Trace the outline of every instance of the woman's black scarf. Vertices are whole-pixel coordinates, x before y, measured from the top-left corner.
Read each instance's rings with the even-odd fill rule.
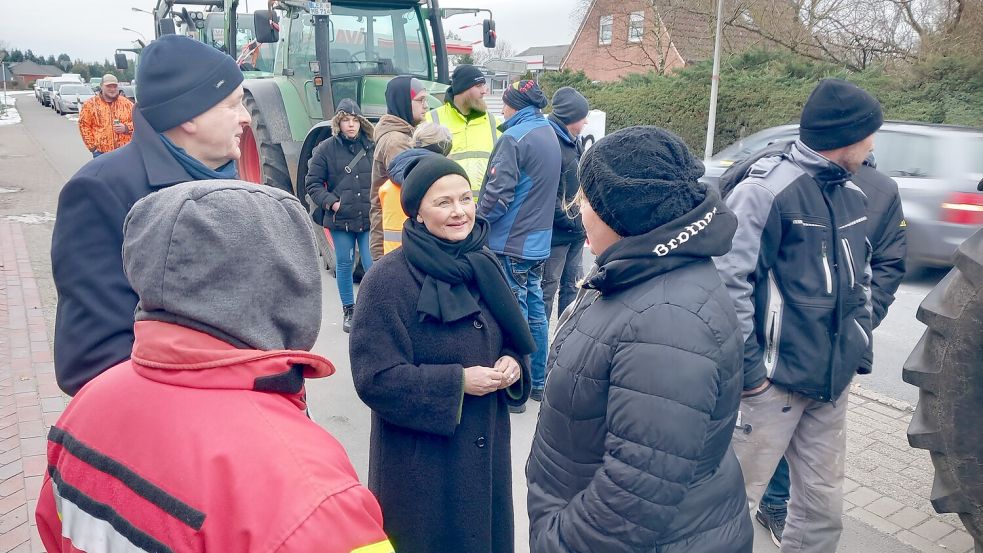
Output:
[[[422,223],[409,218],[404,224],[402,235],[402,248],[409,263],[426,275],[416,309],[422,315],[448,324],[482,312],[477,300],[468,287],[469,282],[476,284],[479,294],[491,311],[491,315],[501,328],[511,346],[520,355],[532,353],[536,348],[527,323],[505,278],[504,271],[493,253],[484,247],[489,228],[487,220],[476,217],[475,225],[469,236],[460,242],[449,242],[432,235]]]

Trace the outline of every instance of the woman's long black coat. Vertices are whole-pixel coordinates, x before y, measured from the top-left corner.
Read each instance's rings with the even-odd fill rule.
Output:
[[[499,327],[481,302],[483,313],[476,318],[445,324],[420,320],[416,307],[424,276],[410,265],[400,249],[380,259],[363,279],[355,311],[350,346],[353,377],[358,395],[373,410],[368,485],[379,499],[384,515],[384,528],[399,553],[511,553],[514,549],[510,427],[508,404],[525,402],[529,392],[528,360],[511,353]],[[463,368],[477,365],[491,367],[502,354],[518,358],[523,367],[521,380],[512,389],[519,398],[511,399],[505,390],[479,397],[464,394]]]

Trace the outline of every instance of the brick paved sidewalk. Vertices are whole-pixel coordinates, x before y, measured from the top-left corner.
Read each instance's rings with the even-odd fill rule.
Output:
[[[0,553],[42,552],[33,514],[45,468],[45,437],[48,429],[57,419],[67,402],[55,382],[52,357],[37,285],[30,263],[21,224],[0,220]],[[854,386],[848,413],[848,453],[846,466],[845,509],[846,514],[925,553],[972,553],[973,543],[955,515],[936,515],[928,500],[934,473],[927,451],[910,449],[907,443],[906,432],[912,411],[905,405]]]
[[[56,386],[53,362],[41,303],[20,224],[0,220],[0,553],[43,552],[34,519],[34,511],[46,465],[46,432],[57,419],[68,400]]]
[[[975,545],[956,514],[938,515],[929,502],[934,472],[928,451],[910,448],[905,435],[913,413],[909,406],[854,385],[848,410],[846,471],[844,509],[846,514],[925,553],[972,553]]]

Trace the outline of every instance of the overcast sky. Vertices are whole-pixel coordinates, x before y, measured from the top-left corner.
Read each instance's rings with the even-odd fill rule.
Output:
[[[156,0],[0,0],[3,14],[0,18],[0,42],[9,48],[31,49],[37,54],[56,56],[63,52],[86,61],[99,61],[112,58],[116,48],[129,47],[140,34],[149,39],[153,38],[152,15],[132,11],[131,6],[151,11]],[[570,16],[578,0],[444,0],[441,7],[482,7],[491,9],[495,17],[499,39],[511,44],[517,52],[532,46],[545,46],[569,43],[577,29]],[[481,40],[480,26],[460,31],[459,26],[477,23],[483,18],[461,15],[445,20],[445,29],[454,31],[470,41]],[[254,10],[267,3],[261,0],[242,0]],[[124,26],[137,32],[124,31]]]

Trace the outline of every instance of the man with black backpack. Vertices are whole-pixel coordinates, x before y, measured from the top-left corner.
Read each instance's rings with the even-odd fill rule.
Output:
[[[744,391],[733,444],[741,463],[750,505],[755,510],[783,454],[788,461],[791,475],[791,497],[782,547],[785,551],[824,553],[835,550],[842,530],[842,490],[846,444],[845,431],[848,385],[858,370],[869,370],[872,323],[866,195],[851,179],[874,148],[873,134],[884,121],[879,103],[865,91],[845,81],[827,78],[816,87],[803,108],[799,139],[780,155],[764,157],[751,165],[746,178],[729,191],[727,203],[740,220],[730,253],[716,259],[718,269],[735,302],[745,341]]]
[[[872,248],[871,264],[872,325],[875,329],[883,320],[905,275],[906,239],[906,225],[897,183],[891,178],[877,170],[874,156],[870,155],[851,179],[866,194],[867,210],[867,236]],[[790,484],[788,464],[783,457],[769,483],[754,518],[767,529],[774,543],[780,545],[785,525]],[[751,169],[758,160],[769,157],[787,158],[794,140],[772,144],[747,158],[736,163],[727,169],[718,182],[722,197],[726,197],[737,185],[748,177]],[[869,374],[872,364],[872,360],[858,368],[858,374]]]

